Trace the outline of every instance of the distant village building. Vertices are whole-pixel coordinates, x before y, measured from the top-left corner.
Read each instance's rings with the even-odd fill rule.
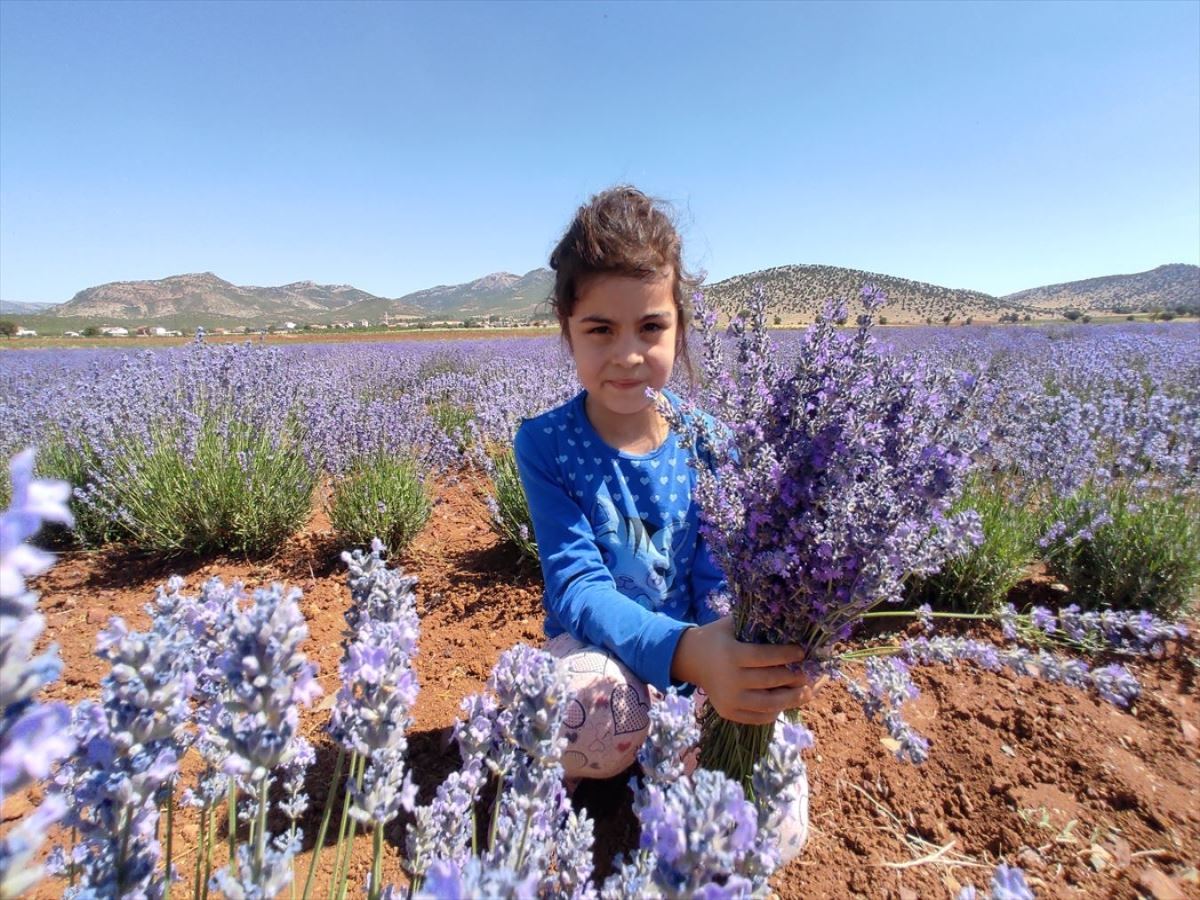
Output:
[[[81,337],[80,333],[73,331],[64,331],[64,337]]]
[[[154,336],[159,337],[168,335],[168,329],[161,326],[139,326],[135,332],[135,336]]]
[[[121,326],[103,326],[99,329],[101,334],[107,336],[128,336],[130,331],[126,328]]]
[[[328,326],[324,324],[313,324],[310,326],[314,330],[327,330]]]
[[[285,321],[282,327],[286,330],[291,331],[297,329],[297,323],[290,321]]]
[[[20,337],[36,337],[37,334],[36,330],[29,329],[18,326],[15,332],[15,336]]]

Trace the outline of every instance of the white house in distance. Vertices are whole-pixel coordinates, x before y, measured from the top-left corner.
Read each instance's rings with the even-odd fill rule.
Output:
[[[285,321],[282,327],[286,330],[291,331],[297,329],[297,323],[290,321]]]
[[[37,333],[36,330],[29,329],[18,326],[15,332],[15,337],[36,337]]]
[[[120,326],[102,326],[100,330],[100,334],[107,336],[128,336],[129,332],[128,329]]]

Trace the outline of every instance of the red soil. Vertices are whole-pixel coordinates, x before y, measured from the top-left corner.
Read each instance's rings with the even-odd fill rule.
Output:
[[[1134,710],[1125,712],[1080,691],[972,669],[925,668],[914,673],[923,695],[910,706],[910,719],[933,743],[930,760],[920,767],[898,762],[882,744],[880,726],[866,722],[844,690],[826,687],[805,715],[818,741],[810,759],[812,834],[807,850],[772,881],[782,897],[948,897],[966,883],[985,885],[998,858],[1023,866],[1038,897],[1200,896],[1196,866],[1200,845],[1200,709],[1195,688],[1200,651],[1194,638],[1159,660],[1134,665],[1145,692]],[[54,569],[35,583],[48,624],[43,642],[58,641],[65,666],[63,678],[45,690],[46,698],[73,701],[96,693],[104,664],[92,655],[95,634],[114,613],[139,629],[149,624],[143,606],[171,573],[181,574],[192,592],[212,574],[252,587],[277,581],[301,587],[310,630],[307,652],[318,664],[326,696],[302,717],[304,731],[319,751],[307,788],[314,808],[305,822],[306,843],[296,871],[302,886],[336,755],[322,732],[336,686],[343,612],[349,601],[344,568],[326,517],[317,509],[307,527],[270,559],[160,560],[105,553],[64,553]],[[422,629],[418,670],[422,688],[410,737],[410,757],[424,803],[457,761],[456,750],[442,747],[442,731],[456,719],[460,699],[480,689],[502,651],[515,643],[541,640],[540,578],[495,539],[476,483],[441,485],[431,521],[399,563],[417,577]],[[597,871],[607,873],[612,855],[637,841],[624,777],[581,786],[575,798],[597,818]],[[199,821],[189,809],[176,814],[175,860],[186,880],[172,891],[189,896]],[[398,825],[388,831],[385,878],[401,884],[402,831]],[[352,890],[364,883],[370,862],[370,838],[360,834],[353,847]],[[319,863],[318,897],[332,876],[335,820]],[[7,802],[6,820],[23,814],[39,794]],[[48,878],[34,896],[58,896],[63,883]]]

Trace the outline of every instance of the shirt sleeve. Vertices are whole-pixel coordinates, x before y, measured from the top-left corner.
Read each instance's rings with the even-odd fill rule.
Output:
[[[697,540],[691,578],[693,611],[696,624],[705,625],[722,617],[708,605],[708,599],[713,592],[724,592],[728,590],[727,579],[712,557],[707,541],[701,536]]]
[[[545,584],[544,604],[551,615],[573,638],[608,650],[629,667],[638,678],[664,691],[673,683],[669,673],[680,635],[691,625],[646,609],[620,592],[601,555],[590,521],[548,464],[548,456],[526,423],[519,429],[514,441],[515,460],[530,508]]]

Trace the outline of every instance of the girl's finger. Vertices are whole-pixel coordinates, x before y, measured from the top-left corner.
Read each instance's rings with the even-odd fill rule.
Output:
[[[784,665],[772,667],[749,669],[745,670],[744,675],[747,686],[752,689],[769,689],[785,687],[791,688],[806,684],[807,680],[803,673],[793,671]]]
[[[759,668],[779,666],[784,666],[801,662],[805,659],[805,650],[797,645],[776,645],[740,643],[736,644],[739,649],[737,661],[742,668]]]
[[[790,708],[794,705],[798,692],[804,688],[790,687],[782,687],[767,689],[751,689],[742,691],[737,700],[737,706],[741,709],[769,715],[772,718],[784,710]]]

